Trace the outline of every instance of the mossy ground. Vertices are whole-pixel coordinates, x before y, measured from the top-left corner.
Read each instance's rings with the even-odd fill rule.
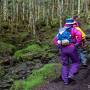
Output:
[[[61,72],[61,64],[53,63],[49,64],[48,64],[43,67],[42,68],[38,70],[34,70],[32,74],[29,76],[28,76],[26,80],[21,80],[15,81],[15,82],[11,88],[10,90],[32,90],[39,86],[41,86],[46,83],[47,83],[48,80],[54,80],[57,76],[59,78],[61,74],[60,70]]]

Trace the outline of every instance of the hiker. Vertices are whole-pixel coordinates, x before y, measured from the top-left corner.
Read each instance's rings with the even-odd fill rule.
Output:
[[[77,16],[73,16],[74,21],[78,22],[77,23],[76,22],[77,26],[81,27],[81,25],[80,20],[79,22],[80,17],[76,15]]]
[[[82,43],[80,47],[79,46],[78,50],[80,57],[80,59],[82,66],[87,67],[87,51],[85,49],[87,45],[86,44],[86,35],[83,30],[79,27],[79,25],[77,21],[74,21],[74,23],[73,27],[80,31],[82,34]]]
[[[59,30],[58,34],[57,34],[54,39],[54,43],[57,47],[58,45],[58,47],[61,52],[61,56],[62,70],[62,78],[64,82],[65,85],[68,85],[70,80],[71,79],[72,79],[77,72],[78,72],[80,64],[80,59],[77,51],[77,47],[80,46],[82,39],[82,33],[80,31],[73,27],[74,21],[72,18],[68,18],[67,20],[66,18],[66,22],[64,27],[60,29]],[[69,58],[71,58],[72,62],[72,63],[69,68]]]

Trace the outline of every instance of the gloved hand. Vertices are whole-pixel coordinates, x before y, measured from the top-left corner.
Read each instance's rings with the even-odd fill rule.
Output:
[[[74,44],[77,49],[78,47],[78,43],[77,43],[75,44]]]
[[[61,41],[59,40],[56,42],[59,44],[61,44]]]

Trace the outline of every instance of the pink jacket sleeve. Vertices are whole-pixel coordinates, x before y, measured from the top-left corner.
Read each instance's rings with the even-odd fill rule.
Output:
[[[54,43],[57,47],[58,43],[58,39],[56,35],[54,38]]]
[[[76,44],[80,45],[82,40],[82,33],[78,30],[76,28],[72,28],[71,32],[72,36],[72,38],[76,40]]]

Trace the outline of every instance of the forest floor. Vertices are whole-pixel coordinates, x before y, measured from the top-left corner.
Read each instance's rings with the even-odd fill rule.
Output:
[[[74,81],[73,81],[68,85],[64,85],[63,81],[60,79],[59,81],[59,79],[55,81],[49,82],[46,86],[45,84],[42,88],[41,86],[39,89],[36,90],[90,90],[90,63],[88,63],[88,67],[83,67],[81,66],[79,73],[75,76]]]
[[[53,81],[49,81],[48,83],[36,89],[37,90],[90,90],[90,62],[88,59],[88,67],[82,67],[81,65],[79,73],[75,76],[74,81],[73,81],[68,85],[64,85],[63,80],[62,82],[61,78],[59,78]],[[28,63],[23,62],[22,64],[20,63],[21,64],[14,66],[16,67],[12,66],[14,67],[10,66],[9,65],[7,69],[7,66],[5,66],[8,73],[6,73],[8,74],[4,76],[9,76],[10,74],[14,75],[11,73],[15,71],[13,70],[16,70],[16,73],[20,74],[19,77],[15,76],[12,76],[16,78],[16,79],[20,78],[18,79],[22,79],[23,75],[25,77],[32,71],[28,72],[28,68],[29,70],[33,69],[29,66],[27,68],[26,64],[31,65],[29,61]],[[12,79],[10,82],[6,77],[1,80],[0,81],[0,90],[10,90],[10,88],[13,83]],[[87,34],[90,34],[90,28],[88,31],[87,29]],[[18,69],[22,71],[18,73]],[[90,40],[88,40],[89,44],[90,46]]]

